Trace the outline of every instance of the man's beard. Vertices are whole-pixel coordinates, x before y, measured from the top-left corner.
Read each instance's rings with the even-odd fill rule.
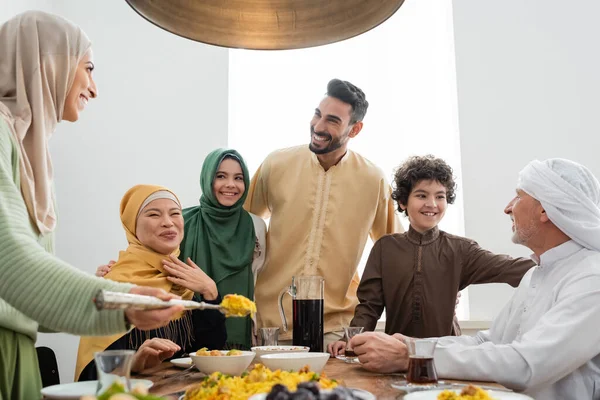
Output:
[[[531,221],[527,227],[521,227],[519,230],[515,225],[515,231],[514,231],[511,239],[513,243],[522,245],[527,246],[530,241],[532,237],[536,236],[538,232],[538,227]]]
[[[341,138],[335,139],[329,134],[325,132],[315,132],[313,127],[311,125],[311,140],[309,144],[309,148],[313,153],[318,154],[326,154],[334,151],[340,148],[342,144]],[[323,148],[317,148],[313,146],[313,135],[321,137],[326,137],[329,141],[327,146]]]

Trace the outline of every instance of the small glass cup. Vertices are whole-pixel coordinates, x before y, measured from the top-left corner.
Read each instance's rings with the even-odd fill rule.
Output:
[[[435,349],[437,343],[437,339],[418,339],[408,338],[404,340],[407,347],[409,356],[409,363],[406,378],[408,386],[429,387],[435,387],[438,382],[438,378],[433,358]]]
[[[107,350],[109,351],[97,352],[94,355],[97,370],[98,382],[96,392],[97,396],[102,394],[112,386],[116,381],[120,382],[126,392],[131,392],[131,386],[130,375],[133,358],[135,351],[131,350]]]
[[[365,327],[343,327],[346,340],[346,346],[344,356],[345,354],[345,363],[359,363],[358,358],[356,354],[350,345],[350,339],[356,335],[362,333]]]
[[[260,346],[278,346],[278,339],[279,327],[266,327],[259,329],[260,333]]]

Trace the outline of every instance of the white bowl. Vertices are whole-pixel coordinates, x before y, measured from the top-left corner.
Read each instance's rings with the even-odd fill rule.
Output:
[[[303,352],[307,352],[311,349],[306,346],[272,346],[255,346],[250,349],[255,352],[259,359],[262,355],[269,354],[287,353],[286,354],[292,353]]]
[[[285,370],[297,371],[307,365],[308,365],[311,371],[318,373],[320,373],[330,357],[330,354],[325,352],[306,352],[302,353],[289,353],[267,354],[261,356],[261,362],[268,368],[274,371],[278,369]]]
[[[195,352],[190,354],[190,357],[198,369],[202,372],[208,375],[214,372],[220,372],[227,375],[241,375],[247,368],[255,357],[255,353],[250,351],[241,351],[242,355],[226,356],[228,351],[221,351],[222,356],[197,356]]]

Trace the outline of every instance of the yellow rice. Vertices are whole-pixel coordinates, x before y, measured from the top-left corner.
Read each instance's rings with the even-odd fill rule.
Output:
[[[445,390],[437,396],[437,400],[494,400],[486,391],[476,386],[469,385],[459,394],[453,391]]]
[[[242,351],[235,349],[230,350],[225,353],[225,354],[220,350],[209,350],[205,347],[203,347],[196,352],[196,356],[234,356],[243,355]]]
[[[283,371],[280,370],[272,371],[261,364],[256,364],[252,370],[243,377],[237,376],[233,377],[216,372],[205,378],[203,382],[194,386],[186,391],[184,400],[245,400],[255,394],[264,393],[268,393],[275,384],[282,384],[288,387],[289,391],[295,391],[299,382],[316,381],[319,385],[321,389],[332,389],[338,385],[335,380],[327,378],[324,373],[318,374],[310,371],[306,367],[297,372]]]
[[[256,306],[254,302],[243,296],[235,294],[227,294],[223,299],[220,305],[225,309],[227,317],[232,316],[245,316],[249,314],[254,317],[256,310]]]

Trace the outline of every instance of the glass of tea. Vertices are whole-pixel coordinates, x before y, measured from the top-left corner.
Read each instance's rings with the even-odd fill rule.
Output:
[[[404,341],[408,349],[409,357],[409,363],[406,378],[409,386],[429,386],[433,387],[437,385],[438,378],[434,363],[434,353],[437,342],[437,339],[420,339],[406,338]]]
[[[278,346],[278,339],[279,327],[266,327],[259,329],[261,341],[260,339],[260,346]]]
[[[96,396],[101,395],[105,392],[110,390],[115,385],[121,385],[126,392],[131,392],[130,369],[135,351],[131,350],[107,350],[109,351],[97,352],[94,355],[98,377]]]
[[[343,327],[346,340],[346,346],[344,355],[345,357],[345,362],[349,363],[353,363],[358,362],[358,358],[354,351],[350,345],[350,339],[356,335],[362,333],[365,327]]]

